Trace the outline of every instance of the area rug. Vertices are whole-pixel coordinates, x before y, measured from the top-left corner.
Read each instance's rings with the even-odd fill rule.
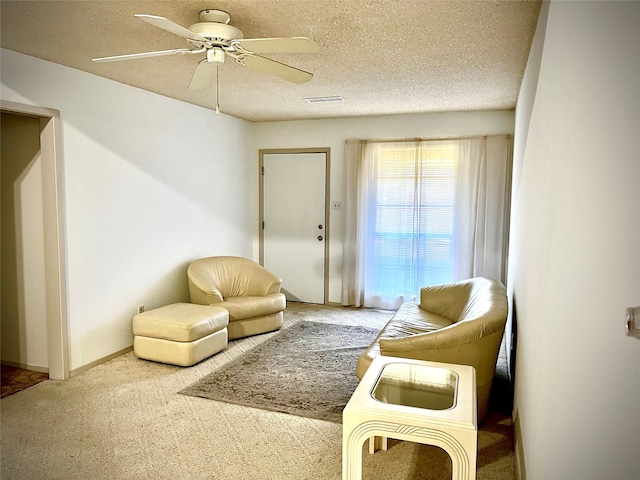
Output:
[[[48,379],[49,378],[48,374],[5,365],[0,366],[1,376],[1,391],[0,398],[4,398],[37,384]]]
[[[283,330],[268,340],[179,392],[183,394],[338,423],[342,422],[342,411],[358,383],[355,370],[358,357],[377,335],[378,330],[364,327],[301,321]]]

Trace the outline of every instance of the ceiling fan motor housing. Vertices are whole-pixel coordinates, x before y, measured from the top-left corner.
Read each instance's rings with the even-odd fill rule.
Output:
[[[189,30],[201,36],[211,40],[214,44],[229,45],[232,40],[242,39],[243,35],[241,31],[235,27],[228,25],[210,22],[202,22],[190,26]]]

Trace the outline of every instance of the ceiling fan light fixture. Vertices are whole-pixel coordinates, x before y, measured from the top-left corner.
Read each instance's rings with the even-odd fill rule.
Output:
[[[223,49],[218,47],[214,47],[207,50],[207,61],[210,63],[220,64],[224,63],[225,59],[225,53]]]
[[[316,103],[334,103],[343,102],[344,98],[340,96],[327,96],[323,97],[312,97],[304,98],[304,101],[315,104]]]

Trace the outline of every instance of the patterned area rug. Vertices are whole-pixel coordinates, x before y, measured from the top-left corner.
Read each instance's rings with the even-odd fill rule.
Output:
[[[0,366],[1,374],[1,393],[0,398],[4,398],[37,384],[48,379],[48,374],[44,373],[27,370],[5,365]]]
[[[355,368],[358,357],[376,336],[379,330],[356,326],[342,325],[305,321],[301,321],[283,330],[268,340],[179,392],[183,394],[338,423],[342,422],[342,411],[358,383]]]

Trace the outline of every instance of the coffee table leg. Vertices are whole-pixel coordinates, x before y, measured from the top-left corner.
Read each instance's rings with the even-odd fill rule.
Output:
[[[353,430],[358,427],[357,422],[354,424],[348,415],[343,415],[343,432],[342,455],[342,480],[362,480],[362,449],[366,438],[352,438]]]
[[[452,461],[452,476],[453,480],[476,480],[477,454],[477,431],[472,432],[459,432],[456,436],[461,451],[457,454],[452,451],[445,449],[449,455]]]

